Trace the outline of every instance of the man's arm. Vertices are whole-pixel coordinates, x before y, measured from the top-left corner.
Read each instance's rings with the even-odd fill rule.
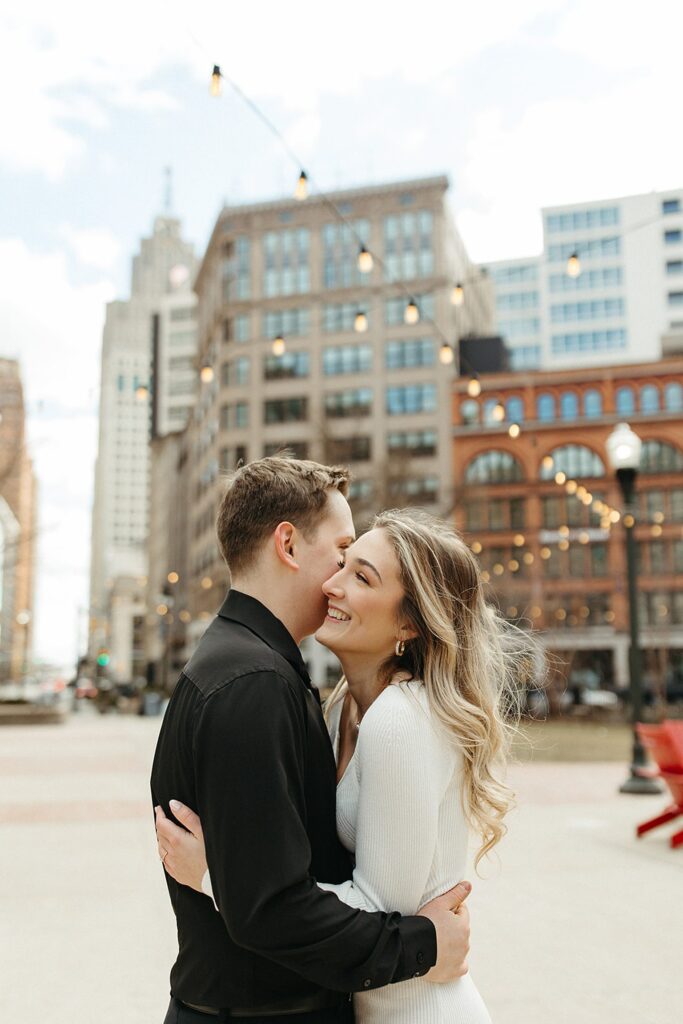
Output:
[[[305,825],[306,808],[304,790],[306,715],[305,697],[296,693],[292,684],[272,671],[253,672],[231,682],[207,701],[196,725],[194,742],[199,808],[217,903],[233,942],[290,968],[323,987],[344,991],[369,989],[423,974],[436,962],[436,933],[431,921],[421,917],[402,918],[397,914],[367,913],[347,907],[332,894],[321,891],[310,873],[311,852]]]

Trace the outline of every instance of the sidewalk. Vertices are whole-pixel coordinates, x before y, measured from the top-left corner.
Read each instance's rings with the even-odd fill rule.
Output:
[[[175,951],[174,923],[156,854],[148,794],[149,768],[159,720],[83,715],[62,726],[18,726],[0,731],[0,965],[0,1020],[18,1024],[161,1024],[167,1003],[168,973]],[[666,842],[676,823],[636,842],[634,825],[664,805],[666,798],[616,795],[626,769],[621,763],[534,763],[518,765],[511,774],[520,805],[509,820],[510,833],[499,848],[500,868],[489,864],[481,881],[471,871],[473,940],[470,968],[496,1024],[678,1024],[683,1018],[683,850],[671,851]]]

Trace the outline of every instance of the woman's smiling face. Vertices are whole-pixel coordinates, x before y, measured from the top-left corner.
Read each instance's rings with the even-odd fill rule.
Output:
[[[316,639],[330,649],[341,659],[350,655],[363,655],[379,663],[393,654],[398,638],[407,639],[413,631],[400,629],[399,612],[404,593],[399,576],[399,563],[386,533],[381,529],[374,529],[362,536],[347,549],[345,559],[339,570],[323,586],[323,592],[328,600],[328,610],[323,624],[316,634]]]

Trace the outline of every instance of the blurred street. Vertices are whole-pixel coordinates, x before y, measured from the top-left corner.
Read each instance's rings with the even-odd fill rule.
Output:
[[[1,1020],[21,1024],[161,1024],[167,1003],[168,973],[175,950],[174,924],[156,854],[147,779],[160,719],[96,715],[87,709],[60,726],[17,726],[0,730],[0,896]],[[634,839],[635,825],[665,805],[666,797],[617,796],[626,766],[613,760],[599,763],[522,763],[512,771],[520,806],[510,819],[510,834],[500,848],[500,866],[486,868],[487,880],[472,879],[473,949],[470,968],[497,1024],[673,1024],[683,1019],[680,969],[683,850],[671,851],[666,842],[674,827],[660,829],[639,842]]]

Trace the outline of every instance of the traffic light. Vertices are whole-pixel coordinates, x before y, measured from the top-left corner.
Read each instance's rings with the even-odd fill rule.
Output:
[[[110,655],[109,651],[105,649],[101,649],[98,654],[97,659],[97,663],[98,667],[103,668],[107,667],[110,662]]]

